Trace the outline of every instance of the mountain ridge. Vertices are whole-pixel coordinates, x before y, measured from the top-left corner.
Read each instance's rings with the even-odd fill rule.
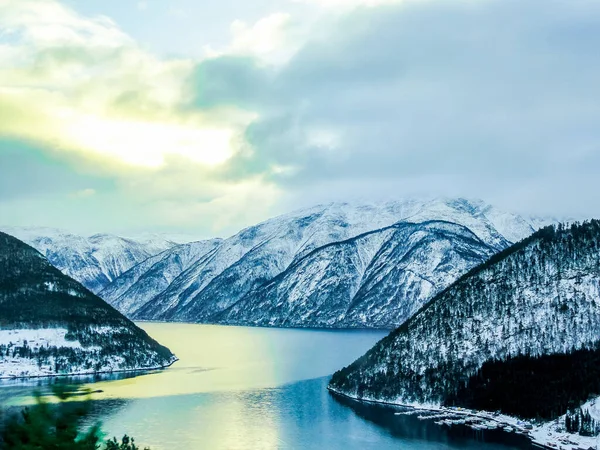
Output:
[[[550,226],[537,232],[472,269],[434,297],[416,313],[355,362],[334,374],[330,383],[330,389],[354,398],[405,404],[427,404],[440,405],[466,398],[468,392],[460,391],[466,383],[477,383],[480,378],[474,378],[483,365],[492,361],[508,361],[504,366],[493,367],[494,371],[523,366],[523,362],[508,363],[522,354],[533,359],[525,362],[533,368],[539,359],[547,355],[564,354],[581,349],[593,350],[599,344],[600,328],[600,221],[593,220],[582,224]],[[551,409],[553,417],[566,413],[566,401]],[[542,389],[535,386],[523,386],[531,392]]]
[[[357,304],[360,305],[360,294],[369,288],[365,283],[375,279],[375,285],[381,282],[376,275],[368,272],[375,269],[377,264],[385,268],[395,266],[400,269],[406,260],[418,259],[422,250],[417,246],[429,238],[435,237],[434,241],[446,239],[457,241],[462,239],[453,233],[458,229],[466,234],[463,244],[468,243],[473,249],[477,249],[472,255],[478,262],[492,255],[494,250],[479,239],[466,227],[444,221],[428,221],[420,224],[406,222],[370,232],[342,241],[326,245],[310,253],[294,263],[287,269],[259,288],[268,291],[260,295],[270,303],[278,301],[276,310],[281,308],[285,298],[295,297],[294,290],[276,294],[270,290],[297,269],[302,273],[312,264],[318,264],[318,259],[311,260],[311,256],[342,246],[349,246],[366,238],[388,232],[393,235],[381,241],[379,245],[373,252],[362,271],[359,271],[355,289],[341,312],[337,306],[334,310],[342,315],[334,321],[325,323],[309,321],[307,326],[318,326],[353,328],[388,328],[403,321],[411,315],[415,307],[426,298],[428,294],[415,299],[401,315],[393,316],[398,310],[388,306],[382,313],[361,319],[357,317],[350,319],[348,313],[357,309]],[[230,314],[224,323],[237,324],[245,323],[274,326],[306,326],[303,322],[293,318],[279,320],[249,319],[245,314],[253,308],[258,301],[251,292],[237,304],[231,306],[238,312],[232,316],[226,309],[222,314]],[[426,232],[430,234],[407,248],[400,259],[396,260],[392,257],[382,260],[382,255],[385,251],[385,247],[392,245],[394,234],[407,230],[408,236],[401,235],[408,240],[416,234]],[[414,276],[431,284],[434,290],[438,284],[425,276],[426,272],[417,273],[413,272]],[[374,308],[373,299],[367,302],[363,300],[365,304],[359,310],[359,314]],[[307,297],[310,293],[310,285],[316,283],[304,282],[300,288]],[[335,298],[335,292],[325,291],[317,295],[321,297]],[[386,297],[388,303],[394,303],[394,295],[381,296],[371,294],[373,298]],[[326,315],[328,311],[320,311],[321,316]],[[404,299],[400,297],[397,303],[401,304]],[[408,284],[410,280],[405,280],[401,285]],[[387,285],[395,285],[395,279]],[[448,225],[455,230],[447,230]],[[436,267],[429,267],[430,272]],[[240,315],[246,320],[239,320]],[[302,268],[303,263],[307,268]],[[441,224],[443,229],[438,228]],[[454,277],[450,274],[449,279]]]
[[[108,302],[121,308],[122,312],[139,320],[165,320],[213,323],[232,323],[229,318],[222,318],[223,312],[252,292],[275,280],[306,257],[327,249],[329,245],[338,245],[347,240],[410,220],[424,224],[432,220],[440,225],[444,223],[462,225],[480,240],[472,244],[482,248],[486,246],[498,252],[511,243],[503,235],[524,237],[534,231],[534,225],[522,217],[501,211],[480,201],[471,201],[463,199],[405,199],[392,202],[368,204],[333,203],[311,207],[285,214],[244,229],[216,245],[210,254],[200,255],[198,259],[183,270],[167,287],[154,290],[139,285],[132,290],[133,295],[128,298],[112,284],[100,293]],[[194,316],[193,310],[200,311],[212,302],[220,305],[210,317],[203,313]],[[461,262],[454,275],[458,277],[465,270],[489,257],[488,253],[464,267]],[[398,322],[389,322],[385,327],[394,327]],[[133,278],[132,272],[122,276]],[[415,275],[422,274],[420,269],[416,269]],[[119,280],[127,284],[136,282]],[[356,323],[349,326],[360,326]]]
[[[168,239],[155,235],[136,238],[124,237],[106,233],[96,233],[89,236],[78,235],[64,230],[45,227],[0,227],[0,231],[3,231],[32,246],[46,256],[52,264],[66,274],[80,282],[93,292],[97,293],[127,270],[150,257],[162,252],[179,244]]]
[[[0,377],[52,376],[79,373],[93,373],[129,370],[140,370],[168,366],[177,359],[167,348],[159,344],[124,316],[79,283],[58,270],[36,249],[7,234],[0,232]]]

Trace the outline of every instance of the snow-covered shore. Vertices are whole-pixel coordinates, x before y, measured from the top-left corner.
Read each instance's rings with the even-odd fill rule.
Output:
[[[592,450],[600,449],[600,436],[592,437],[581,436],[577,434],[567,433],[565,429],[565,416],[561,416],[556,420],[542,424],[536,427],[531,431],[530,436],[534,444],[539,445],[545,448],[564,449],[594,449]],[[584,411],[589,411],[592,418],[598,422],[600,419],[600,397],[587,402],[580,407]]]
[[[179,360],[176,356],[168,364],[151,367],[143,367],[124,369],[111,369],[96,371],[80,371],[65,373],[50,373],[38,374],[30,373],[23,375],[14,375],[12,374],[8,375],[0,374],[0,381],[5,380],[27,379],[32,378],[52,378],[78,376],[95,375],[105,374],[139,372],[146,372],[165,369],[169,367]],[[0,360],[0,366],[3,364]]]
[[[77,349],[90,354],[90,358],[93,358],[93,353],[101,349],[97,347],[83,347],[79,341],[65,338],[68,332],[67,328],[44,328],[42,329],[22,329],[0,330],[0,345],[5,349],[6,353],[0,355],[0,379],[16,379],[91,375],[105,373],[130,372],[156,370],[163,369],[170,366],[177,361],[177,357],[173,356],[166,364],[148,367],[129,367],[124,357],[116,356],[100,367],[79,366],[75,365],[67,372],[57,372],[54,367],[54,356],[49,356],[44,364],[40,364],[37,359],[12,353],[12,349],[27,347],[35,354],[41,349],[54,347],[63,348]],[[101,333],[105,331],[101,326],[94,331]]]
[[[600,442],[597,437],[588,437],[577,434],[567,433],[564,428],[565,416],[560,417],[552,421],[541,424],[531,424],[516,417],[484,411],[476,411],[463,408],[445,407],[439,405],[414,403],[408,404],[399,402],[383,401],[372,398],[364,398],[360,399],[328,387],[329,392],[360,402],[392,406],[433,413],[438,413],[430,419],[441,417],[439,415],[458,416],[468,418],[479,419],[488,423],[496,423],[498,428],[510,429],[510,432],[517,432],[529,438],[533,444],[542,448],[551,449],[574,450],[595,450],[600,449]],[[588,410],[594,419],[600,420],[600,398],[589,401],[581,407]]]

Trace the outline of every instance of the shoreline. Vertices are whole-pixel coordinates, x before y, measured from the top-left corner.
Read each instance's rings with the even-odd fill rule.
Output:
[[[34,375],[20,376],[4,376],[0,375],[0,383],[6,380],[27,380],[31,379],[54,378],[68,377],[87,376],[118,373],[139,372],[146,372],[166,369],[172,366],[175,362],[179,361],[179,358],[175,357],[172,361],[164,365],[145,368],[136,368],[112,370],[76,372],[61,374]]]
[[[256,328],[286,330],[296,330],[319,331],[361,331],[384,332],[390,333],[398,327],[388,328],[360,327],[316,327],[288,326],[245,324],[226,323],[206,322],[169,321],[163,320],[132,319],[128,317],[128,319],[135,323],[177,324],[194,325],[220,326],[231,327]]]
[[[539,426],[535,426],[531,430],[517,424],[524,421],[515,417],[506,415],[494,416],[489,412],[464,409],[454,409],[441,406],[429,405],[412,405],[379,400],[358,398],[339,391],[329,386],[326,388],[330,393],[361,403],[390,406],[421,411],[425,411],[447,413],[450,415],[459,415],[494,421],[501,425],[518,429],[520,434],[527,438],[533,446],[549,450],[585,448],[598,448],[590,442],[584,443],[576,442],[570,442],[571,447],[564,447],[562,440],[576,439],[579,441],[591,439],[596,440],[596,438],[588,438],[577,434],[563,433],[553,437],[547,427],[555,421],[549,421]],[[583,447],[573,447],[573,445],[583,445]],[[542,434],[548,434],[543,437]]]

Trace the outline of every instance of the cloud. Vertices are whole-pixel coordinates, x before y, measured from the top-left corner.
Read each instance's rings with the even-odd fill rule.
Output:
[[[382,5],[399,3],[406,0],[292,0],[297,3],[304,3],[316,5],[320,7],[342,9],[347,10],[359,7],[373,7]]]
[[[96,190],[91,188],[87,188],[80,190],[73,193],[73,197],[78,198],[88,198],[93,196],[96,194]]]
[[[329,197],[355,197],[367,193],[382,196],[395,196],[415,191],[486,197],[507,207],[527,210],[582,212],[600,214],[600,210],[588,186],[598,170],[587,171],[584,166],[598,156],[600,134],[595,123],[600,111],[600,92],[595,88],[600,69],[595,50],[600,43],[600,6],[589,2],[574,3],[530,1],[515,3],[492,0],[450,2],[430,0],[381,5],[340,15],[335,26],[311,39],[284,65],[275,70],[259,66],[252,60],[236,60],[235,64],[225,64],[224,58],[203,62],[195,72],[210,73],[218,85],[198,84],[196,91],[200,106],[243,103],[256,112],[258,118],[245,131],[250,150],[238,153],[227,165],[237,174],[262,173],[291,195],[307,198],[307,186],[311,186],[310,202]],[[561,177],[562,196],[548,180]],[[583,155],[574,161],[572,153]]]
[[[594,187],[598,176],[600,93],[596,87],[600,68],[596,55],[600,42],[600,5],[591,2],[471,0],[338,1],[320,1],[303,16],[283,7],[259,19],[232,15],[229,44],[196,43],[208,53],[201,59],[159,57],[144,49],[108,17],[84,17],[54,1],[25,0],[0,4],[0,24],[8,37],[0,47],[0,111],[1,138],[40,148],[50,161],[26,158],[14,164],[44,172],[43,181],[57,186],[50,203],[42,193],[42,182],[34,182],[21,193],[1,183],[0,207],[23,222],[39,207],[39,216],[67,222],[82,210],[66,214],[67,205],[84,205],[92,219],[94,206],[110,212],[92,224],[109,228],[116,219],[121,226],[198,227],[221,235],[291,207],[323,201],[398,197],[415,193],[482,197],[507,208],[531,212],[600,214]],[[97,194],[81,200],[68,195],[93,188]]]
[[[254,115],[233,104],[210,110],[189,107],[189,77],[195,67],[192,60],[157,57],[141,47],[108,17],[84,17],[55,1],[24,0],[19,2],[0,2],[0,25],[8,37],[0,48],[0,157],[9,161],[5,168],[10,174],[2,180],[13,180],[10,171],[23,166],[23,178],[13,187],[1,181],[0,206],[15,224],[27,224],[45,217],[56,225],[87,223],[94,231],[130,226],[142,218],[147,219],[140,227],[173,225],[170,216],[178,217],[180,227],[209,226],[212,222],[229,229],[238,228],[227,221],[247,217],[248,213],[213,215],[220,213],[219,204],[234,205],[234,197],[245,203],[248,197],[232,194],[247,191],[262,200],[253,210],[264,212],[272,202],[266,199],[275,194],[274,188],[257,176],[219,181],[216,168],[232,156],[243,139],[243,131]],[[83,218],[79,202],[83,199],[99,208]],[[98,189],[88,181],[97,178],[112,189]],[[212,216],[197,216],[199,210],[206,215],[207,208],[215,210]],[[36,150],[34,156],[23,147],[25,143]],[[163,193],[149,187],[157,184],[164,187]],[[103,208],[114,213],[97,215]],[[36,180],[30,169],[41,173]],[[187,167],[184,172],[174,168]]]
[[[51,152],[45,151],[33,145],[16,140],[0,139],[0,202],[12,201],[17,202],[33,198],[39,198],[43,200],[53,196],[57,198],[67,198],[72,192],[92,188],[107,191],[111,190],[111,184],[108,180],[98,177],[91,173],[73,170],[68,163],[56,159]],[[1,219],[7,220],[8,210],[1,209],[6,212]]]
[[[286,12],[275,12],[259,19],[253,23],[238,19],[232,21],[229,28],[230,34],[230,41],[228,45],[222,48],[215,48],[209,45],[204,46],[204,50],[207,57],[212,59],[220,57],[252,57],[257,64],[277,66],[287,63],[300,48],[305,44],[314,28],[315,20],[306,17],[301,20]]]
[[[73,144],[83,148],[87,148],[107,156],[113,156],[127,163],[140,166],[159,167],[164,164],[165,156],[172,153],[189,159],[194,162],[212,165],[221,163],[231,156],[230,142],[233,134],[231,130],[215,128],[197,128],[176,124],[153,123],[146,121],[138,121],[100,118],[92,116],[82,116],[72,119],[64,130]]]
[[[247,54],[253,54],[258,56],[274,52],[278,46],[283,46],[286,37],[285,30],[291,20],[289,14],[280,13],[276,13],[261,19],[251,26],[241,20],[235,20],[231,26],[231,30],[233,38],[229,52]]]
[[[168,14],[174,17],[181,19],[186,17],[186,11],[180,8],[171,7],[168,11]]]
[[[0,94],[0,110],[7,119],[0,123],[0,134],[16,137],[24,137],[66,151],[79,152],[137,165],[160,166],[166,154],[177,154],[199,163],[214,164],[224,161],[232,153],[229,143],[234,132],[228,120],[213,116],[207,117],[198,112],[183,111],[181,106],[185,101],[184,82],[193,64],[186,60],[160,59],[146,52],[106,17],[84,18],[54,1],[25,0],[20,2],[3,3],[0,10],[0,23],[13,37],[0,53]]]

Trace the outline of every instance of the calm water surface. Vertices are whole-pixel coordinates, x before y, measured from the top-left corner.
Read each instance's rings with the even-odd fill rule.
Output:
[[[439,427],[429,420],[420,421],[414,416],[394,415],[394,408],[367,405],[331,396],[326,390],[328,378],[337,369],[349,364],[386,334],[381,332],[290,330],[181,324],[139,323],[149,334],[176,353],[181,360],[167,370],[136,376],[109,376],[90,384],[88,379],[74,380],[104,392],[93,396],[93,421],[101,421],[109,436],[127,433],[154,450],[180,449],[338,449],[348,450],[389,449],[420,450],[464,449],[499,450],[531,448],[526,439],[500,432],[476,432],[463,427]],[[35,385],[42,385],[49,380],[0,383],[0,403],[20,403]]]

